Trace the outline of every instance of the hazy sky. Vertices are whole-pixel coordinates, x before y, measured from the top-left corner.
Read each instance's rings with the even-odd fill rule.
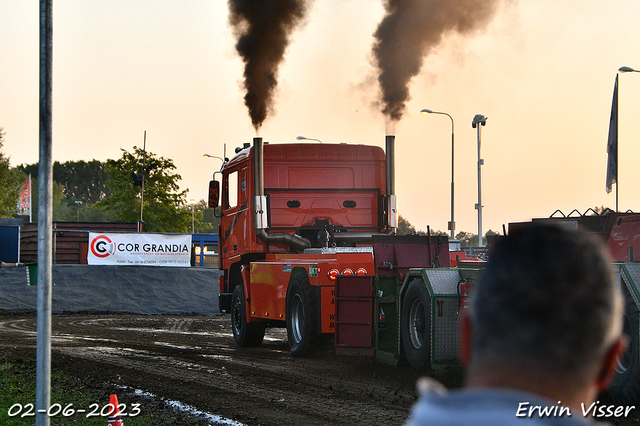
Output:
[[[555,209],[584,211],[593,206],[615,206],[615,192],[605,194],[607,133],[615,75],[621,65],[640,69],[640,2],[636,0],[507,0],[486,27],[470,35],[445,34],[440,45],[426,58],[421,73],[412,80],[409,108],[396,127],[396,188],[399,212],[418,228],[446,229],[450,214],[451,121],[445,116],[419,114],[423,108],[448,112],[455,119],[456,189],[456,229],[477,232],[477,138],[471,122],[476,113],[489,117],[482,131],[483,185],[483,230],[501,230],[502,224],[550,215]],[[57,161],[120,158],[121,150],[142,145],[146,129],[148,150],[174,160],[190,199],[205,198],[211,173],[219,168],[219,160],[202,158],[203,153],[222,156],[224,143],[229,157],[236,147],[256,136],[243,101],[242,77],[243,63],[235,52],[225,0],[54,0],[53,97],[53,156]],[[379,92],[371,51],[374,31],[384,15],[382,0],[314,0],[305,23],[295,31],[280,72],[274,110],[259,131],[266,142],[294,142],[298,134],[332,142],[384,145],[385,119],[373,105]],[[38,162],[38,1],[0,0],[0,125],[6,132],[4,149],[14,165]],[[640,85],[640,73],[620,74],[619,177],[620,210],[640,210]]]

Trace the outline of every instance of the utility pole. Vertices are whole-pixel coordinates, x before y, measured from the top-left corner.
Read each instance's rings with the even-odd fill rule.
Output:
[[[487,118],[480,114],[474,116],[472,123],[472,127],[477,129],[477,152],[478,158],[477,163],[478,185],[478,201],[475,207],[478,211],[478,235],[479,247],[484,247],[484,244],[482,230],[482,208],[481,183],[481,167],[484,163],[483,159],[481,159],[481,127],[486,125]]]
[[[38,246],[37,321],[36,386],[35,426],[47,426],[51,423],[48,414],[50,406],[51,348],[52,267],[52,160],[52,22],[53,18],[52,5],[52,0],[40,0],[39,17],[39,30],[40,34],[39,49],[39,141],[38,208]]]
[[[140,197],[141,201],[140,204],[140,218],[138,224],[138,232],[142,232],[143,228],[143,210],[144,188],[145,177],[146,169],[145,171],[146,165],[146,130],[144,131],[143,148],[143,167],[142,174],[141,193]]]
[[[82,201],[74,201],[74,202],[77,206],[77,222],[79,222],[79,212],[80,206],[82,203]]]

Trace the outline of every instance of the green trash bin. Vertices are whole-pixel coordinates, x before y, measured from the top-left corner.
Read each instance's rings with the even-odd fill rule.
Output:
[[[37,280],[38,274],[37,269],[37,263],[27,263],[26,265],[25,263],[26,269],[26,273],[27,285],[37,285]]]

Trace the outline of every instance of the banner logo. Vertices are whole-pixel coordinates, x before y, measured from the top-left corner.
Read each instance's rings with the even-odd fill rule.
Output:
[[[106,235],[100,235],[94,238],[93,238],[90,244],[90,249],[94,256],[100,258],[104,258],[110,255],[115,254],[116,250],[115,245]]]

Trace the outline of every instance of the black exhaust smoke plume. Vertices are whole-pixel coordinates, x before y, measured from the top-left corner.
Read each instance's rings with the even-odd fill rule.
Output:
[[[245,103],[248,108],[252,123],[257,132],[265,119],[270,108],[277,84],[278,68],[289,43],[288,36],[305,15],[307,0],[228,0],[229,12],[229,20],[234,30],[237,40],[236,48],[245,63],[244,78],[244,86],[246,90]]]
[[[405,104],[410,98],[409,87],[410,79],[419,73],[425,57],[439,43],[446,32],[455,31],[464,34],[477,29],[486,23],[493,15],[501,0],[384,0],[386,14],[376,31],[373,49],[374,58],[379,71],[379,81],[382,93],[382,112],[393,122],[400,120],[406,108]]]

